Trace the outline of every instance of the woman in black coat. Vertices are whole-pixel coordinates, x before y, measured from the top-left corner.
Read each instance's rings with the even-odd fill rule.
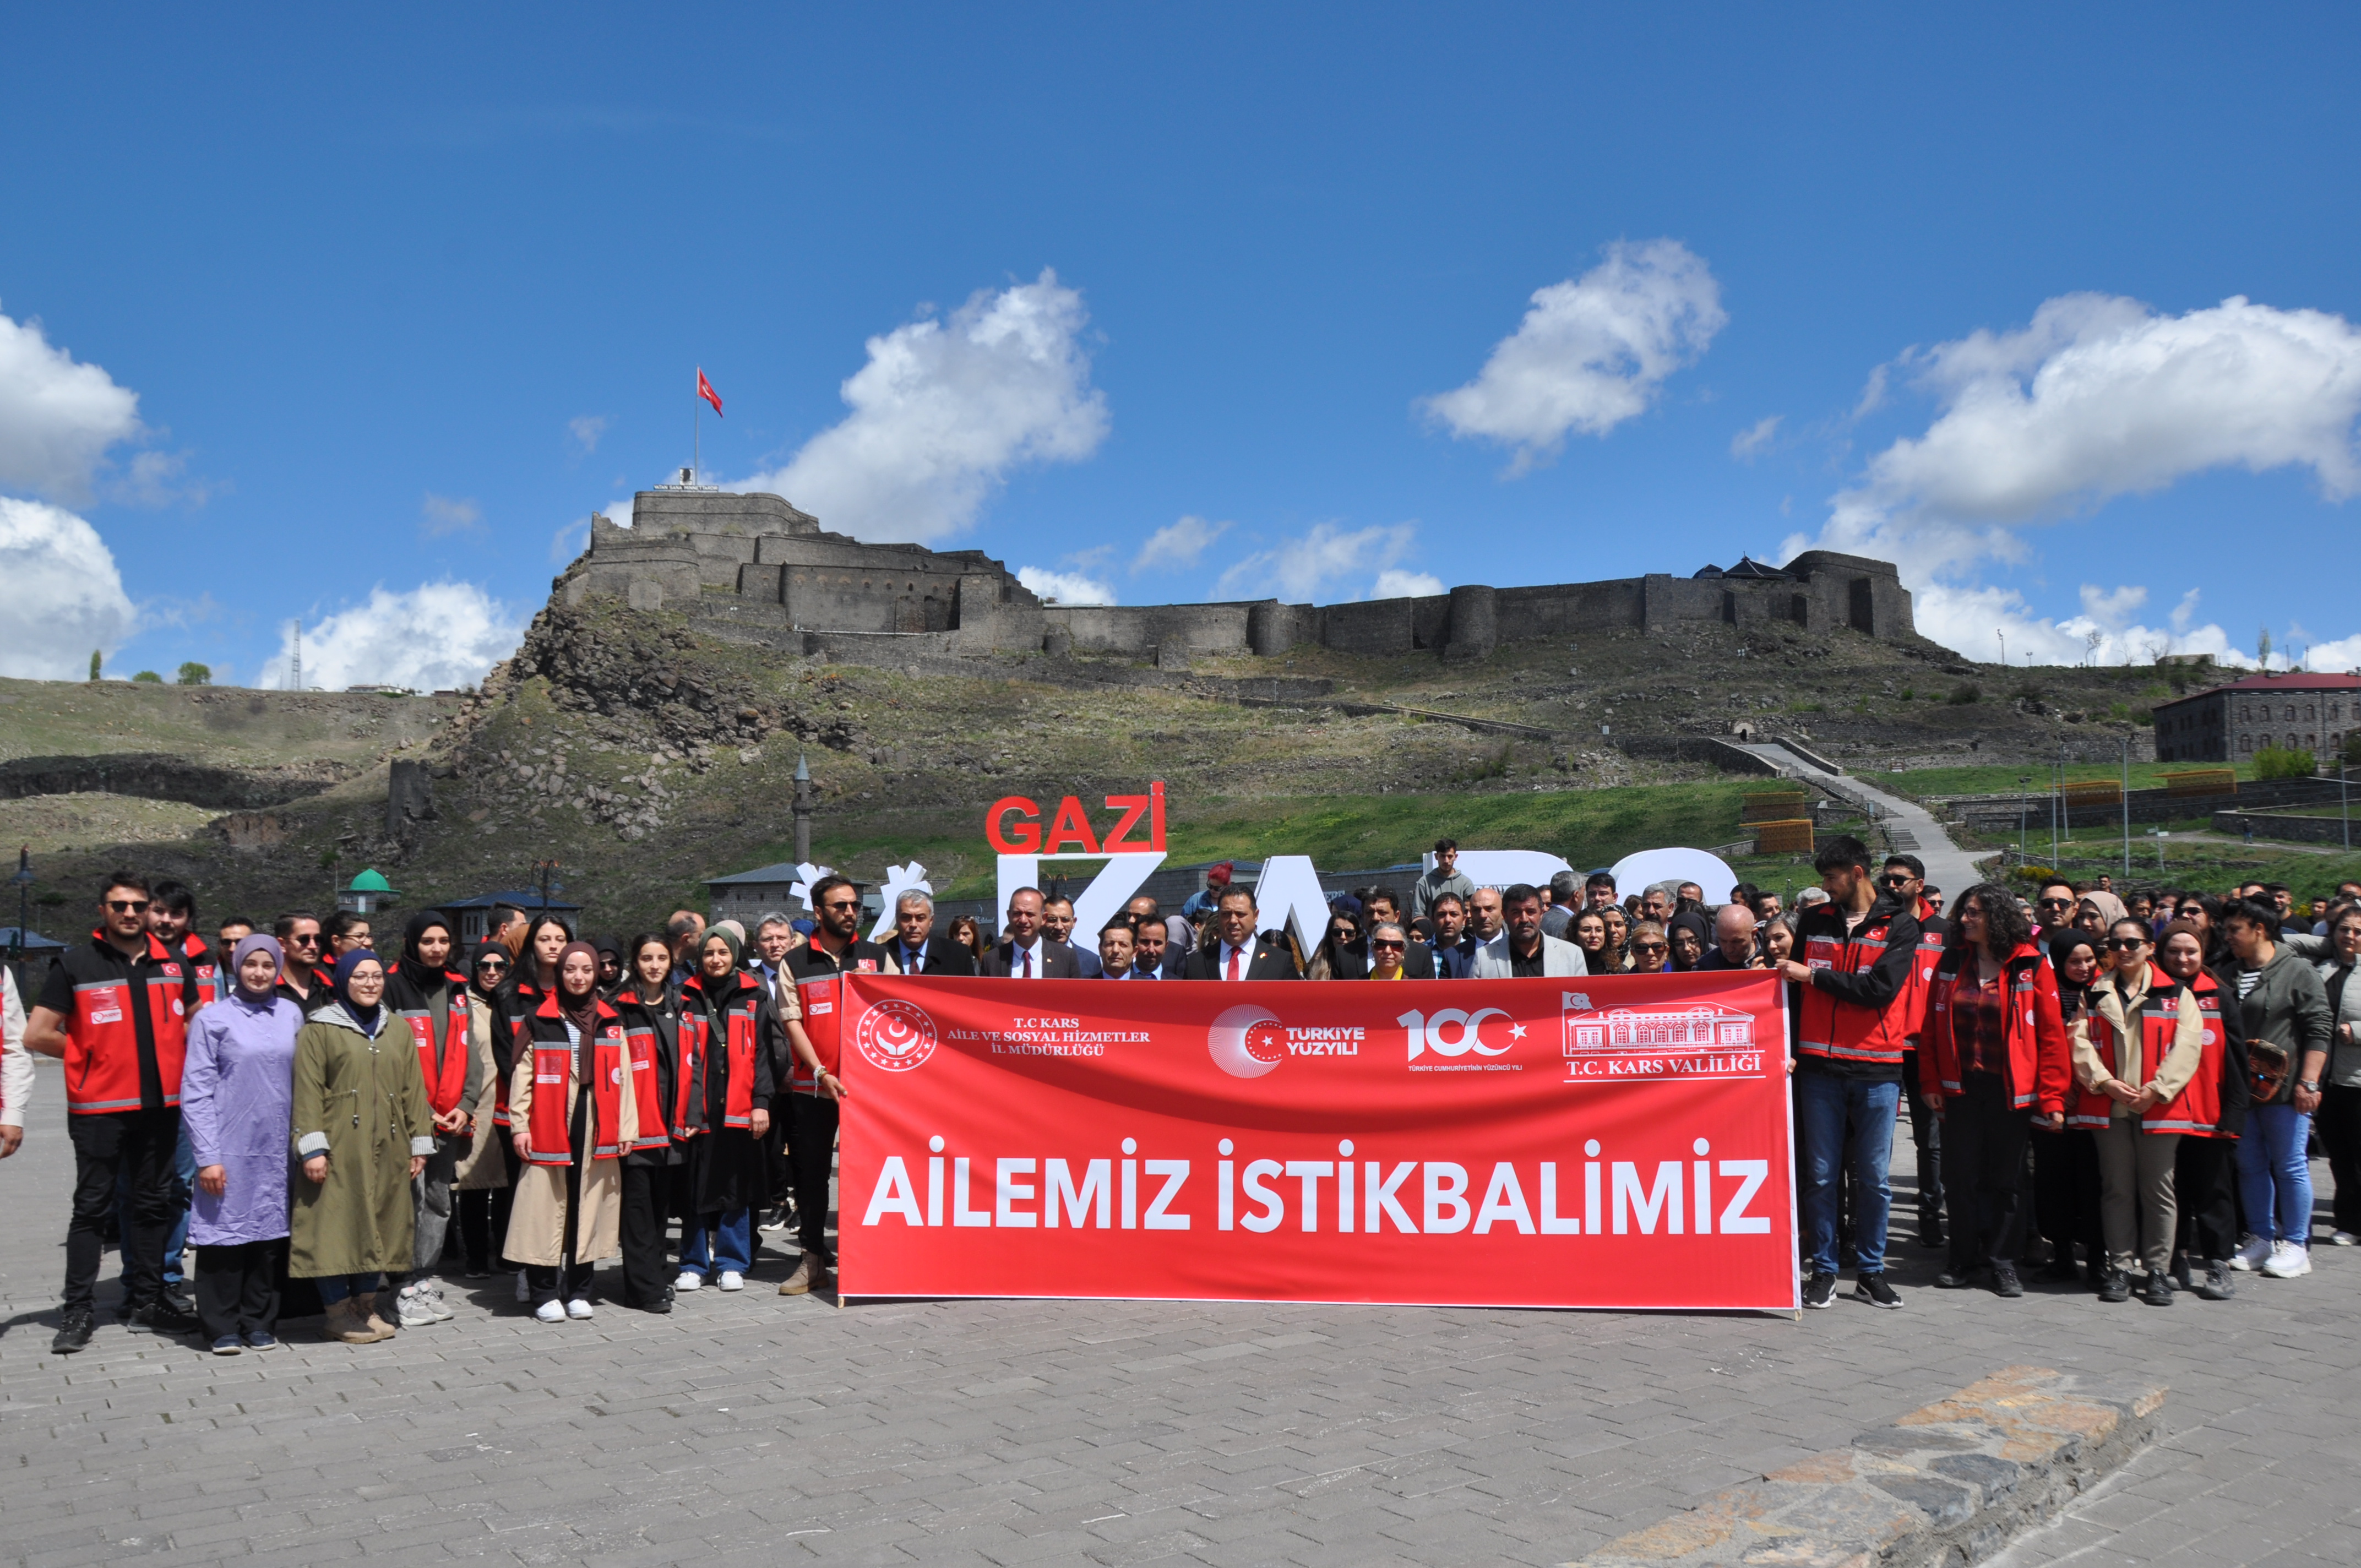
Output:
[[[675,1291],[665,1274],[665,1222],[671,1204],[675,1171],[688,1160],[684,1141],[670,1135],[669,1129],[678,1113],[681,1008],[668,983],[673,959],[669,939],[661,931],[637,935],[621,946],[625,979],[611,999],[624,1025],[634,1069],[654,1075],[654,1101],[663,1112],[663,1125],[652,1130],[642,1117],[641,1142],[623,1157],[620,1236],[624,1305],[659,1314],[671,1311]]]

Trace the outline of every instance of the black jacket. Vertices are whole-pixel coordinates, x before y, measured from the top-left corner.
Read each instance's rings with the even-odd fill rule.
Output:
[[[1082,977],[1073,948],[1043,936],[1037,938],[1035,957],[1038,979],[1078,979]],[[1013,943],[1004,939],[984,956],[981,971],[985,977],[1006,978],[1011,975]]]
[[[975,957],[965,946],[939,936],[929,937],[925,948],[923,963],[914,970],[906,965],[899,938],[885,944],[886,949],[904,969],[903,972],[925,975],[973,976],[978,972]]]
[[[645,1029],[653,1036],[659,1106],[670,1119],[677,1103],[679,1055],[678,1043],[681,1011],[678,998],[667,985],[661,1003],[652,1005],[638,1000],[636,981],[609,999],[629,1033]],[[636,1150],[625,1157],[625,1164],[658,1167],[681,1163],[684,1157],[680,1142],[669,1140],[664,1147]]]
[[[1283,949],[1256,936],[1244,977],[1250,980],[1301,980],[1291,958]],[[1224,944],[1217,937],[1191,951],[1184,964],[1182,978],[1191,980],[1220,981]]]

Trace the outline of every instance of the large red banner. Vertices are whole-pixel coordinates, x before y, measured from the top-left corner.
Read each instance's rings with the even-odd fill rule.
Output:
[[[1568,980],[1301,983],[1028,981],[848,975],[834,1013],[846,1099],[840,1145],[840,1288],[846,1296],[1091,1297],[1686,1310],[1796,1308],[1784,986],[1760,971]]]

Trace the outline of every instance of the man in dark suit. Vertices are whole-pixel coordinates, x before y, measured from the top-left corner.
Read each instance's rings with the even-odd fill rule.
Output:
[[[1436,928],[1435,940],[1427,956],[1432,978],[1466,979],[1471,976],[1475,955],[1480,945],[1466,931],[1466,912],[1464,901],[1455,893],[1438,893],[1430,908]]]
[[[1257,930],[1258,912],[1252,891],[1234,885],[1220,893],[1213,939],[1192,951],[1184,964],[1183,978],[1194,980],[1296,980],[1301,978],[1289,953],[1258,937]]]
[[[1154,914],[1152,903],[1146,916],[1138,916],[1135,906],[1132,910],[1135,919],[1135,968],[1166,980],[1180,978],[1183,956],[1171,950],[1169,945],[1169,930],[1162,917]]]
[[[1129,916],[1119,916],[1100,932],[1098,959],[1102,967],[1098,978],[1121,981],[1159,981],[1165,978],[1153,967],[1142,967],[1139,963],[1135,923]],[[1147,928],[1160,930],[1160,925],[1153,925]]]
[[[1076,914],[1072,901],[1061,895],[1044,899],[1043,927],[1048,939],[1070,949],[1074,955],[1080,978],[1100,978],[1101,961],[1095,950],[1077,944],[1075,940]]]
[[[1073,950],[1047,938],[1043,925],[1044,899],[1038,889],[1022,888],[1012,894],[1006,914],[1003,938],[983,959],[983,974],[994,978],[1081,979]]]
[[[976,972],[976,959],[963,945],[950,941],[936,943],[930,939],[935,910],[929,894],[911,890],[898,896],[895,907],[896,938],[887,946],[904,975],[973,976]]]

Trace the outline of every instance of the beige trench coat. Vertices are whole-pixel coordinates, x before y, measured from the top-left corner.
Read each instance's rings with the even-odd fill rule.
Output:
[[[473,1144],[456,1165],[452,1186],[455,1190],[491,1190],[508,1186],[505,1158],[499,1146],[502,1133],[493,1124],[499,1081],[490,1030],[496,1025],[493,1011],[471,989],[467,992],[470,1009],[469,1044],[478,1059],[478,1074],[482,1086],[476,1104],[471,1107],[475,1129]]]
[[[519,1264],[544,1268],[562,1266],[567,1195],[567,1167],[526,1164],[519,1174],[503,1254]],[[576,1263],[589,1263],[620,1255],[620,1159],[589,1159],[580,1178],[583,1212],[577,1221]],[[511,1078],[511,1132],[522,1134],[529,1128],[534,1074],[532,1050],[521,1045]],[[627,1149],[639,1135],[635,1098],[627,1083],[620,1096],[620,1145]],[[578,1051],[569,1056],[566,1092],[569,1127],[581,1086],[573,1064]]]

